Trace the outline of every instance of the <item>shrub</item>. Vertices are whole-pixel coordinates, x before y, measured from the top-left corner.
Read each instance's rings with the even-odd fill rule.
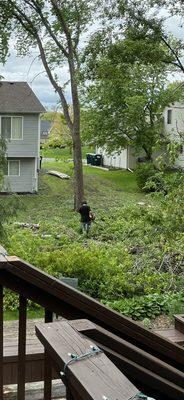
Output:
[[[146,191],[161,192],[165,194],[165,195],[173,190],[182,184],[184,179],[184,175],[182,171],[173,173],[165,173],[162,171],[155,171],[153,175],[148,177],[148,178],[143,189]]]
[[[156,294],[151,294],[147,296],[142,297],[135,297],[131,299],[127,299],[112,301],[111,302],[107,301],[103,301],[104,304],[123,314],[136,320],[141,320],[145,318],[152,319],[162,314],[170,315],[174,313],[183,313],[184,309],[184,292],[178,293],[168,293],[160,295],[155,293]]]
[[[136,175],[136,179],[138,187],[142,190],[144,188],[147,181],[150,177],[154,175],[155,171],[154,165],[151,162],[147,163],[149,162],[140,164],[137,166],[135,171]]]

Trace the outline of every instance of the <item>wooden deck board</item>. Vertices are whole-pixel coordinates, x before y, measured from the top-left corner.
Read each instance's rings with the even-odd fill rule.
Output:
[[[154,332],[169,340],[182,346],[184,345],[184,334],[173,328],[169,328],[171,329],[154,330]]]
[[[52,309],[52,311],[68,319],[81,318],[87,318],[113,332],[119,336],[155,355],[159,355],[160,358],[164,360],[169,358],[171,365],[183,366],[184,362],[184,349],[176,344],[152,332],[147,330],[134,321],[106,307],[97,301],[72,288],[31,265],[15,257],[8,257],[8,264],[2,264],[0,272],[0,278],[3,285],[17,291],[48,309]],[[18,278],[15,282],[15,277]]]
[[[135,396],[139,391],[113,364],[105,355],[103,351],[90,357],[85,357],[81,360],[71,362],[71,358],[69,354],[73,353],[81,356],[91,351],[91,346],[93,347],[94,343],[81,335],[66,321],[61,321],[57,322],[44,324],[38,324],[36,327],[36,332],[39,338],[43,343],[51,358],[56,364],[60,371],[66,372],[63,379],[71,391],[72,398],[78,398],[88,400],[94,399],[94,400],[106,398],[113,400],[127,400]],[[69,359],[71,363],[68,365]]]
[[[38,319],[36,320],[28,320],[27,325],[26,353],[26,382],[37,382],[43,380],[44,374],[44,350],[43,346],[38,339],[35,334],[35,323],[43,320]],[[14,384],[18,383],[17,382],[18,356],[18,321],[4,321],[4,350],[3,348],[4,379],[3,380],[5,385]],[[53,378],[58,378],[58,376],[53,369]]]

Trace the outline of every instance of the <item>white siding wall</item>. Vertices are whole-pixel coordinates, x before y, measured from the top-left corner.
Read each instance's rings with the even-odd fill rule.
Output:
[[[163,113],[164,119],[164,128],[167,133],[176,141],[180,142],[180,137],[178,132],[182,132],[184,135],[184,106],[177,102],[170,106],[171,107],[166,107]],[[133,169],[135,168],[138,156],[135,156],[133,151],[130,147],[121,151],[120,153],[114,152],[109,155],[106,151],[105,147],[101,148],[97,148],[95,153],[99,153],[103,155],[103,166],[109,166],[126,169],[129,168]],[[183,150],[176,161],[175,166],[184,168],[184,145]],[[168,110],[172,110],[171,120],[171,124],[167,124],[167,116]],[[143,151],[138,155],[141,157],[146,155]],[[154,155],[154,157],[158,157],[159,153]]]
[[[166,107],[163,114],[164,116],[164,128],[166,132],[170,135],[170,137],[179,142],[180,142],[180,137],[179,132],[184,133],[184,106],[179,103],[175,103],[170,107]],[[175,165],[178,167],[180,166],[180,167],[184,168],[184,147],[183,145],[183,150],[176,161]],[[171,120],[171,124],[167,124],[167,116],[168,110],[172,110]]]
[[[110,166],[112,167],[126,169],[127,167],[127,149],[122,150],[120,153],[114,152],[110,155],[108,155],[105,149],[106,148],[97,148],[95,153],[102,154],[103,158],[103,165],[106,166]]]
[[[20,176],[5,176],[4,178],[4,182],[2,190],[2,192],[15,192],[19,193],[26,192],[35,193],[37,190],[38,183],[37,164],[37,159],[35,158],[21,158],[15,157],[17,158],[11,158],[11,160],[15,159],[16,160],[20,160]]]

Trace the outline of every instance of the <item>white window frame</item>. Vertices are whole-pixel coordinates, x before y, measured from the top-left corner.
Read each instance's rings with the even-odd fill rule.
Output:
[[[1,115],[0,118],[0,136],[2,136],[1,131],[1,118],[4,117],[11,118],[11,138],[7,140],[16,141],[24,140],[23,139],[23,116],[19,115]],[[22,121],[21,128],[21,138],[12,138],[12,119],[14,118],[21,118],[21,123]]]
[[[8,175],[6,176],[11,177],[20,177],[20,160],[14,159],[10,160],[8,160]],[[10,162],[14,162],[17,161],[18,162],[19,170],[19,174],[17,175],[10,175],[9,173],[10,167],[9,163],[10,165]]]

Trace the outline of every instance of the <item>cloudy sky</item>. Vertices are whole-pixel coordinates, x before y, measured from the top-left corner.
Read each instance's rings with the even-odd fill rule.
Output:
[[[11,81],[26,81],[31,87],[40,100],[47,109],[50,109],[58,107],[58,97],[53,88],[47,76],[43,66],[41,62],[38,57],[38,54],[34,50],[31,56],[23,57],[17,57],[16,52],[11,44],[10,54],[9,58],[4,66],[0,65],[0,75],[3,75],[4,80]],[[65,80],[67,75],[67,71],[65,67],[62,72],[63,72],[63,80]],[[69,98],[69,92],[68,94],[68,100]]]
[[[7,62],[4,66],[0,65],[0,74],[8,81],[27,81],[37,96],[44,106],[48,109],[55,109],[59,107],[58,102],[58,97],[55,92],[46,75],[44,68],[35,50],[29,57],[25,57],[21,58],[16,56],[16,51],[15,51],[13,42],[12,40],[10,51],[10,55]],[[177,17],[172,17],[167,20],[166,25],[167,31],[171,32],[179,38],[184,39],[184,27],[181,27],[181,22]],[[64,82],[67,80],[67,69],[65,66],[60,73],[61,81]],[[183,79],[183,74],[179,73],[170,76],[170,80],[178,79],[179,80]],[[70,100],[70,94],[68,89],[66,94],[68,102]]]

